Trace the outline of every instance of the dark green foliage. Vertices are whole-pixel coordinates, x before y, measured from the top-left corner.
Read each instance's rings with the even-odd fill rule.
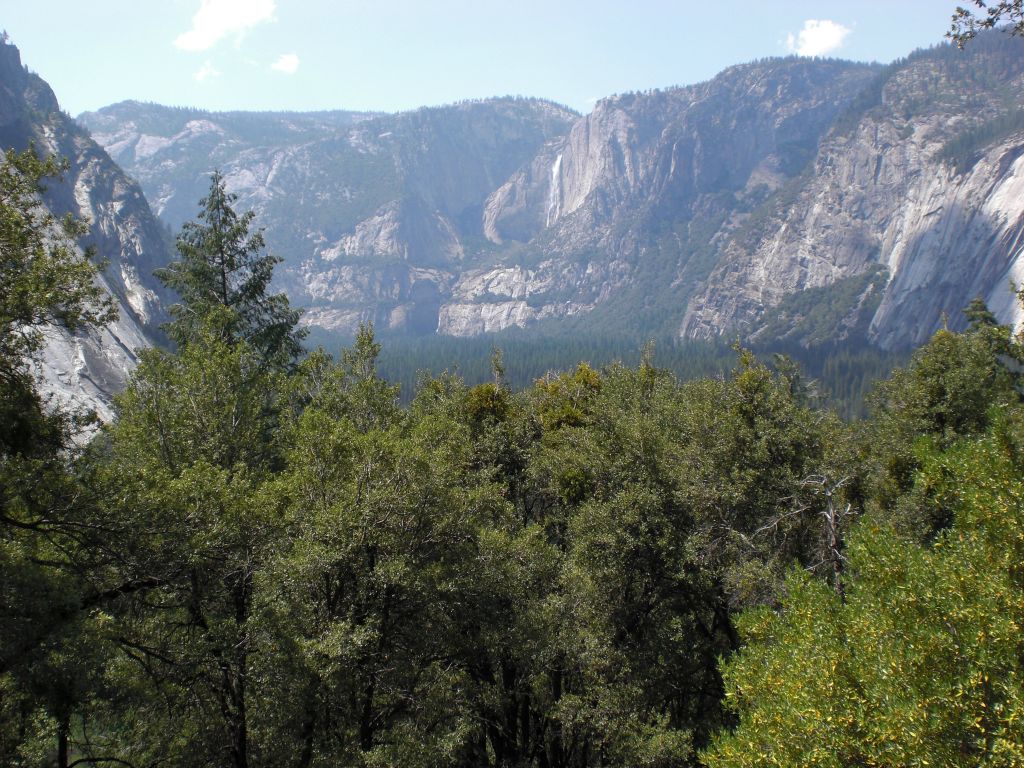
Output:
[[[821,346],[848,338],[866,338],[867,328],[881,300],[888,272],[879,266],[862,274],[839,280],[826,287],[802,289],[787,296],[763,317],[753,339],[765,345],[781,342],[795,343],[805,347]]]
[[[95,510],[93,497],[83,487],[71,464],[76,451],[72,440],[90,416],[63,411],[40,396],[30,367],[41,349],[46,327],[75,331],[93,327],[114,316],[112,302],[96,284],[97,266],[78,251],[74,239],[84,232],[84,223],[69,218],[59,222],[39,203],[38,194],[46,177],[57,175],[65,166],[53,159],[40,160],[31,149],[21,154],[7,151],[0,166],[0,762],[11,765],[36,764],[47,751],[67,749],[71,724],[101,687],[98,668],[108,649],[100,630],[102,620],[90,609],[105,588],[97,567],[105,561],[102,532],[89,523]]]
[[[381,355],[380,368],[383,376],[402,385],[403,402],[410,401],[416,390],[417,375],[422,371],[437,375],[446,370],[456,372],[469,384],[482,383],[492,378],[489,353],[495,345],[502,350],[505,363],[504,383],[515,392],[527,389],[550,372],[560,372],[584,361],[597,368],[617,361],[630,365],[638,364],[644,341],[643,337],[618,337],[609,335],[579,334],[567,338],[549,337],[535,338],[515,333],[471,338],[430,337],[413,342],[399,338],[388,339]],[[727,345],[719,343],[683,342],[660,336],[655,342],[655,358],[659,366],[673,370],[682,379],[725,374],[732,366],[733,353]]]
[[[106,736],[98,748],[121,743],[139,743],[135,759],[170,760],[177,764],[248,765],[252,711],[260,696],[250,679],[251,656],[263,651],[253,617],[254,583],[283,527],[275,510],[260,494],[282,459],[277,439],[284,380],[247,343],[223,339],[222,323],[212,322],[197,331],[177,356],[155,350],[145,355],[127,391],[117,400],[118,420],[105,434],[106,448],[94,469],[93,483],[106,500],[112,547],[120,554],[111,567],[122,583],[145,586],[108,602],[120,656],[109,672],[124,692],[105,719],[94,726]]]
[[[982,13],[980,19],[972,10],[958,6],[952,17],[951,29],[946,36],[954,41],[959,49],[963,49],[966,43],[974,39],[980,31],[998,28],[1008,30],[1011,34],[1018,35],[1024,34],[1024,2],[1020,0],[972,0],[973,5]]]
[[[382,347],[366,327],[336,362],[319,350],[288,371],[264,364],[249,343],[223,335],[225,309],[216,309],[177,354],[149,352],[119,405],[119,416],[93,454],[87,477],[101,502],[83,519],[104,522],[105,533],[100,624],[60,624],[105,640],[86,649],[65,636],[43,679],[71,709],[30,697],[27,679],[13,674],[2,680],[18,701],[35,701],[82,754],[143,763],[312,766],[688,766],[707,760],[746,760],[748,715],[768,706],[797,737],[786,744],[797,755],[810,742],[792,723],[788,700],[802,690],[818,693],[834,671],[816,662],[779,677],[795,656],[772,639],[804,650],[803,632],[814,632],[814,647],[835,656],[840,681],[873,672],[852,666],[844,638],[813,623],[829,616],[849,633],[867,632],[879,599],[902,611],[884,579],[876,589],[865,577],[865,552],[897,552],[913,565],[917,549],[945,540],[960,508],[955,469],[945,469],[941,452],[989,429],[1011,462],[1018,451],[1012,425],[992,409],[1016,408],[1015,376],[1003,364],[1017,342],[977,303],[969,309],[975,328],[964,334],[940,333],[880,390],[873,420],[856,429],[815,408],[816,390],[791,359],[776,355],[772,369],[741,349],[726,373],[680,383],[645,346],[634,365],[580,366],[542,376],[518,394],[508,384],[516,358],[489,348],[488,372],[472,387],[453,374],[423,375],[407,408],[379,373]],[[723,681],[720,663],[740,647],[736,612],[754,608],[738,626],[750,643]],[[840,727],[855,720],[845,701],[814,701]],[[902,738],[895,710],[870,722],[895,745]],[[775,675],[755,685],[738,681],[762,658]],[[716,737],[736,721],[722,697],[736,688],[740,730]],[[893,637],[887,648],[910,669],[916,657]],[[849,740],[850,754],[871,755],[869,746]],[[915,534],[871,549],[898,530]],[[909,683],[925,693],[936,689],[920,676]],[[875,528],[853,525],[865,508]],[[75,589],[57,581],[53,594],[76,595]],[[30,749],[11,730],[11,749]],[[42,613],[27,626],[48,627]],[[935,734],[928,749],[946,749]]]
[[[77,726],[97,735],[80,750],[134,762],[247,765],[647,765],[686,766],[723,720],[717,658],[735,645],[730,606],[770,597],[779,563],[792,556],[812,567],[815,548],[801,531],[815,524],[793,502],[822,453],[819,418],[808,408],[794,368],[775,375],[747,354],[731,377],[681,386],[644,351],[637,368],[580,366],[515,395],[503,381],[511,365],[493,353],[490,380],[472,387],[453,377],[424,378],[409,409],[396,407],[396,390],[376,375],[380,346],[366,327],[337,363],[318,351],[288,374],[266,367],[247,342],[226,337],[216,311],[178,352],[146,355],[90,468],[90,482],[104,500],[110,583],[125,585],[103,601],[111,648],[102,673],[117,694],[102,699]],[[756,529],[785,514],[789,544],[774,554]],[[765,573],[763,589],[748,582]]]
[[[984,300],[980,297],[974,297],[964,311],[964,315],[968,320],[972,329],[976,330],[980,330],[986,327],[993,328],[999,325],[996,316],[988,308]]]
[[[173,320],[164,328],[175,343],[183,347],[199,335],[217,311],[221,337],[226,341],[243,341],[250,345],[268,362],[287,365],[298,357],[305,332],[297,327],[300,312],[291,308],[285,293],[269,294],[269,285],[279,258],[261,253],[264,248],[262,232],[249,233],[254,214],[250,211],[240,216],[232,209],[237,196],[227,193],[224,179],[218,171],[211,175],[210,193],[200,202],[201,210],[197,221],[185,224],[177,240],[177,248],[181,259],[158,271],[157,276],[182,299],[170,309]]]
[[[1024,129],[1024,110],[1015,110],[1007,113],[971,128],[946,141],[938,155],[939,159],[949,163],[961,174],[969,172],[979,158],[981,150],[1014,133]]]
[[[1008,354],[1019,355],[1019,349],[1012,345],[1008,328],[982,323],[963,335],[939,330],[929,344],[917,351],[906,368],[897,369],[889,380],[879,386],[872,399],[873,417],[866,427],[864,451],[877,468],[873,474],[878,502],[882,508],[899,509],[897,500],[912,487],[915,474],[920,465],[916,448],[923,440],[945,448],[962,437],[980,434],[989,427],[994,409],[1009,407],[1020,400],[1017,375],[1007,365]],[[975,316],[984,319],[986,310],[973,305]],[[928,528],[941,523],[919,521]]]
[[[104,434],[104,453],[91,468],[93,485],[107,499],[113,546],[121,555],[109,567],[121,583],[140,586],[109,601],[119,655],[109,672],[125,693],[98,717],[103,738],[88,750],[118,750],[132,743],[131,758],[179,764],[249,766],[254,758],[253,735],[259,733],[266,692],[253,683],[259,655],[268,652],[256,611],[256,586],[286,525],[267,487],[283,467],[286,452],[279,439],[283,428],[312,395],[298,392],[283,372],[293,370],[303,333],[296,329],[299,313],[291,309],[284,294],[267,293],[276,258],[262,254],[262,235],[248,233],[253,214],[236,215],[221,176],[215,173],[198,222],[186,224],[177,241],[182,260],[161,271],[160,277],[181,296],[167,330],[179,347],[176,355],[154,349],[144,354],[126,392],[116,402],[118,419]],[[359,383],[372,378],[372,335],[345,358],[349,373]],[[316,359],[306,369],[318,372]]]
[[[492,378],[488,355],[494,345],[503,350],[506,362],[504,381],[514,391],[523,391],[548,374],[569,370],[582,361],[598,368],[617,361],[630,366],[639,364],[644,337],[587,334],[581,333],[565,337],[532,338],[524,334],[506,333],[472,338],[431,337],[414,341],[401,338],[388,338],[382,350],[379,365],[382,377],[400,385],[401,401],[409,404],[415,394],[421,373],[439,375],[445,371],[457,372],[468,384],[482,383]],[[799,361],[823,403],[848,418],[866,416],[865,399],[876,381],[884,379],[894,366],[905,361],[908,355],[886,352],[867,345],[832,342],[809,347],[776,341],[753,347],[759,356],[769,360],[774,353],[783,353]],[[722,342],[683,341],[672,337],[653,338],[654,362],[660,367],[671,371],[681,380],[725,376],[733,367],[735,356],[733,348]],[[322,344],[334,339],[314,331],[310,339]]]
[[[866,345],[836,344],[812,349],[792,348],[783,345],[778,348],[800,362],[807,375],[819,388],[817,393],[822,401],[846,419],[860,419],[867,416],[867,400],[877,383],[887,377],[896,366],[905,362],[908,356],[903,353],[888,352]]]

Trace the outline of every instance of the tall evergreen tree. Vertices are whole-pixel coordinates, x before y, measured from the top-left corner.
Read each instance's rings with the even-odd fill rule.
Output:
[[[117,421],[105,430],[106,446],[93,480],[106,499],[106,515],[117,532],[112,545],[120,555],[115,566],[125,583],[145,585],[110,602],[109,609],[123,663],[114,671],[121,693],[100,733],[134,764],[227,765],[244,768],[259,762],[250,723],[266,704],[253,677],[254,657],[266,652],[253,614],[256,580],[282,530],[272,504],[266,503],[265,490],[283,460],[275,440],[280,428],[282,392],[301,349],[298,316],[284,295],[267,293],[277,258],[266,254],[261,233],[250,234],[251,213],[237,215],[221,174],[215,173],[197,221],[186,224],[177,242],[181,258],[158,275],[181,296],[167,329],[178,350],[146,350],[125,392],[116,399]]]
[[[292,363],[302,351],[301,342],[307,331],[296,328],[301,312],[291,307],[285,293],[268,293],[274,266],[282,261],[279,257],[266,253],[262,230],[249,232],[254,214],[251,210],[240,215],[233,209],[238,197],[227,191],[225,179],[218,170],[212,174],[209,194],[199,202],[201,209],[197,220],[185,223],[176,243],[181,259],[156,272],[159,279],[178,293],[182,301],[171,308],[172,321],[167,326],[167,331],[174,342],[183,347],[193,340],[218,307],[228,310],[220,323],[222,339],[227,342],[243,340],[260,353],[266,361],[281,364]]]

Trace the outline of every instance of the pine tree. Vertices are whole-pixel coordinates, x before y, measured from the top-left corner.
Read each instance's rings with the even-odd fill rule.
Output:
[[[301,341],[307,331],[296,328],[301,311],[292,309],[285,293],[270,294],[268,290],[279,257],[266,253],[262,229],[251,234],[250,227],[255,215],[252,210],[240,215],[233,209],[238,197],[227,191],[225,179],[218,170],[212,174],[209,194],[201,200],[198,220],[185,223],[176,243],[181,259],[158,271],[157,277],[181,296],[181,302],[171,308],[172,321],[165,327],[175,344],[184,346],[194,339],[205,324],[212,322],[219,326],[221,338],[227,343],[244,340],[262,355],[264,360],[281,365],[293,362],[302,351]]]
[[[166,327],[178,350],[146,350],[125,392],[116,399],[117,421],[105,430],[105,449],[95,476],[118,559],[114,566],[124,583],[145,585],[108,606],[122,657],[134,663],[119,670],[121,695],[104,725],[96,728],[137,764],[217,764],[245,768],[258,759],[251,722],[267,705],[253,675],[257,657],[267,652],[253,611],[258,579],[282,531],[267,489],[284,460],[277,445],[284,388],[301,349],[298,316],[284,295],[267,292],[278,258],[265,254],[262,233],[250,233],[252,213],[236,214],[222,175],[215,173],[197,220],[186,224],[177,242],[180,258],[158,276],[181,296]]]

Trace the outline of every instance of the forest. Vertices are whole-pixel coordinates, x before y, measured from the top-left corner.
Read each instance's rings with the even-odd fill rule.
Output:
[[[1024,342],[976,300],[965,332],[941,331],[873,388],[864,418],[842,419],[788,357],[763,361],[738,345],[725,371],[683,381],[645,350],[634,363],[583,364],[514,388],[505,370],[515,362],[495,349],[485,381],[469,384],[455,372],[424,373],[405,396],[380,373],[381,345],[370,326],[335,357],[320,349],[305,355],[299,312],[269,287],[276,262],[217,174],[160,279],[180,297],[166,330],[172,348],[145,350],[109,424],[49,403],[38,391],[32,367],[53,324],[78,332],[109,321],[114,310],[93,281],[99,265],[73,248],[81,223],[55,220],[35,203],[38,187],[62,168],[29,152],[5,154],[0,182],[0,764],[15,766],[473,766],[559,768],[706,766],[1024,766],[1024,408],[1021,397]]]

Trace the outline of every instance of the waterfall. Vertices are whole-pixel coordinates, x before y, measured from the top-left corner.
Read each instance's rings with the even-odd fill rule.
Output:
[[[551,172],[551,178],[549,190],[549,198],[547,210],[545,227],[549,227],[558,216],[560,203],[560,172],[562,157],[561,153],[557,155],[553,164]]]

